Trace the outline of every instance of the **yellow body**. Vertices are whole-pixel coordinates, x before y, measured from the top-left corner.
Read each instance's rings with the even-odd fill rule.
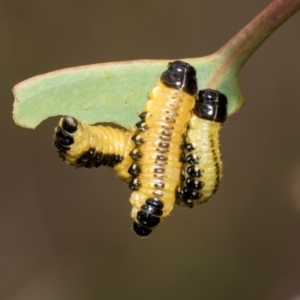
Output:
[[[140,184],[139,191],[133,191],[130,200],[132,207],[131,217],[136,221],[136,217],[142,206],[148,198],[157,198],[164,203],[163,212],[163,217],[169,215],[173,208],[175,201],[175,192],[180,183],[180,175],[182,167],[182,163],[180,160],[182,150],[183,138],[187,128],[187,124],[191,117],[191,112],[195,103],[195,97],[188,94],[181,90],[166,87],[159,81],[150,94],[144,110],[147,114],[145,122],[147,128],[144,132],[140,132],[139,135],[145,142],[137,148],[142,155],[135,163],[140,167],[141,171],[137,178]],[[166,148],[159,147],[162,142],[168,142],[170,147]]]
[[[196,170],[201,170],[202,176],[198,179],[204,184],[203,188],[199,191],[202,195],[199,200],[193,200],[193,204],[200,204],[207,201],[217,190],[221,180],[223,167],[222,158],[220,150],[219,133],[223,123],[202,119],[193,114],[190,120],[186,139],[187,143],[191,143],[194,149],[190,152],[193,154],[199,159],[199,163],[195,165]],[[189,164],[185,163],[183,167],[183,173],[186,174],[186,169]],[[181,205],[187,205],[183,203],[177,203]]]
[[[134,146],[133,142],[131,139],[132,133],[126,130],[100,125],[92,126],[78,121],[77,130],[73,133],[68,133],[74,139],[74,143],[69,146],[71,148],[65,153],[59,153],[66,163],[76,167],[80,167],[77,161],[80,157],[90,149],[94,149],[96,153],[101,153],[107,155],[118,155],[122,157],[122,161],[111,168],[117,176],[126,181],[130,181],[131,177],[127,170],[133,162],[132,158],[128,155]],[[63,117],[59,123],[59,127],[62,127]]]

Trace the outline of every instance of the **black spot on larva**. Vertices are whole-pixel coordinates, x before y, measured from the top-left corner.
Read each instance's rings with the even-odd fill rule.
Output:
[[[55,148],[56,147],[60,153],[62,153],[66,154],[69,149],[70,151],[70,147],[66,146],[60,144],[56,138],[54,141]],[[64,158],[64,156],[60,156],[63,158]]]
[[[131,139],[132,139],[136,146],[140,146],[145,142],[144,139],[143,140],[139,134],[135,134],[137,135],[133,135]]]
[[[184,200],[189,200],[187,199],[195,200],[199,199],[200,195],[200,193],[193,190],[193,189],[186,187],[185,186],[181,192],[180,191],[181,197],[181,199]]]
[[[95,149],[94,148],[90,148],[90,149],[81,155],[77,160],[77,164],[82,165],[86,164],[89,160],[91,160],[95,153]],[[100,157],[100,154],[99,155]]]
[[[137,214],[137,219],[141,225],[143,225],[152,228],[156,226],[160,223],[160,217],[158,217],[152,214],[145,211],[139,211]]]
[[[148,127],[146,123],[142,120],[140,121],[135,124],[137,128],[138,131],[143,132],[147,129],[148,129]]]
[[[178,199],[185,203],[188,207],[193,208],[194,206],[193,200],[191,198],[192,191],[186,188],[183,190],[177,191],[175,197],[176,195],[176,199]]]
[[[78,123],[76,119],[71,117],[64,117],[62,123],[62,127],[66,132],[73,133],[78,130],[77,129]]]
[[[198,99],[195,104],[194,113],[199,117],[207,120],[211,120],[217,122],[221,122],[221,123],[225,121],[227,117],[227,97],[223,94],[216,90],[209,89],[199,90]]]
[[[184,143],[183,146],[183,148],[189,152],[195,150],[195,149],[191,143]]]
[[[71,136],[65,131],[60,127],[57,128],[55,135],[55,139],[60,145],[65,146],[69,146],[73,144],[74,142],[74,140],[72,136]]]
[[[192,164],[197,164],[199,163],[199,159],[194,155],[192,154],[190,154],[186,156],[185,159],[186,162]]]
[[[162,201],[160,200],[158,199],[160,198],[148,198],[146,201],[147,204],[152,205],[159,209],[163,209],[164,205]]]
[[[168,142],[160,141],[158,145],[160,146],[158,147],[165,148],[169,148],[170,144]]]
[[[163,140],[164,141],[171,141],[171,137],[170,136],[162,135],[158,137],[160,138],[159,139]]]
[[[168,64],[168,69],[164,72],[162,74],[160,78],[163,84],[164,84],[169,87],[181,90],[183,90],[187,93],[191,95],[195,95],[197,91],[196,71],[192,66],[185,62],[181,61],[175,61]]]
[[[164,182],[161,180],[158,180],[154,181],[154,187],[157,188],[164,188],[165,186]]]
[[[197,178],[201,176],[201,172],[200,170],[196,170],[195,166],[188,166],[187,168],[187,172],[191,177],[195,177]]]
[[[165,119],[165,121],[172,123],[175,123],[176,121],[174,117],[172,116],[166,116]]]
[[[137,160],[141,158],[142,157],[142,153],[137,149],[139,148],[135,148],[130,152],[129,156],[130,155],[133,160]]]
[[[133,178],[129,183],[128,185],[131,190],[135,191],[139,190],[140,186],[140,183],[138,179],[137,178]]]
[[[167,153],[169,151],[168,148],[156,148],[156,151],[160,153]]]
[[[99,152],[95,152],[95,148],[90,148],[90,149],[81,155],[76,161],[77,165],[81,167],[89,168],[96,167],[96,168],[102,165],[105,166],[112,167],[121,162],[122,162],[123,158],[119,155],[115,154],[104,154]]]
[[[203,188],[204,184],[202,181],[199,181],[193,178],[187,178],[186,183],[187,187],[193,189],[198,190],[202,188]]]
[[[161,154],[156,156],[156,160],[165,161],[169,158],[165,155],[163,154]]]
[[[146,110],[145,112],[142,112],[139,116],[142,121],[145,121],[147,114]]]
[[[146,204],[141,207],[142,210],[148,212],[150,214],[156,215],[158,216],[162,216],[163,212],[162,210],[158,208],[153,205],[149,204]]]
[[[140,170],[141,171],[139,166],[137,164],[133,164],[129,167],[128,172],[128,173],[134,177],[136,177],[140,174]]]
[[[107,154],[105,156],[104,154],[102,165],[112,167],[121,162],[122,162],[123,158],[122,156],[115,154],[110,154],[112,155]],[[103,162],[107,161],[107,163],[106,164]]]
[[[152,231],[151,229],[144,226],[136,222],[134,222],[133,225],[133,229],[136,234],[142,237],[145,237],[149,235]]]
[[[162,130],[161,133],[163,136],[172,136],[172,132],[171,132],[168,130]]]

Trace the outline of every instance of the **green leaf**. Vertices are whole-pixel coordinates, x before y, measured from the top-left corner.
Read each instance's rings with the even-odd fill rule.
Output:
[[[154,86],[160,75],[167,67],[167,63],[174,60],[144,60],[113,63],[98,64],[72,68],[57,71],[34,77],[16,85],[13,90],[15,96],[14,113],[14,119],[17,124],[24,127],[34,128],[44,120],[50,117],[60,115],[72,116],[89,124],[101,122],[113,122],[127,128],[131,128],[138,119],[137,114],[142,111],[148,94]],[[221,56],[216,54],[207,57],[192,59],[181,59],[196,67],[199,90],[206,87],[219,89],[226,94],[229,100],[229,115],[237,110],[243,103],[242,97],[237,82],[235,74],[228,74],[211,86],[207,86],[221,61]]]

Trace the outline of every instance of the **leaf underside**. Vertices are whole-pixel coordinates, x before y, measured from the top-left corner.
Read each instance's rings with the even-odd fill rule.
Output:
[[[23,127],[34,128],[47,118],[55,116],[72,116],[88,124],[93,124],[103,122],[112,122],[129,129],[138,121],[138,113],[142,112],[149,93],[156,83],[161,73],[167,68],[167,64],[172,60],[136,60],[136,61],[96,64],[65,69],[37,76],[24,81],[15,86],[13,90],[15,97],[13,116],[16,123]],[[218,82],[211,80],[219,68],[222,58],[216,54],[200,58],[180,59],[193,65],[197,71],[198,89],[209,88],[217,89],[228,96],[228,114],[232,114],[242,106],[243,100],[237,81],[236,73],[229,70]],[[213,86],[209,86],[209,82],[214,82]]]

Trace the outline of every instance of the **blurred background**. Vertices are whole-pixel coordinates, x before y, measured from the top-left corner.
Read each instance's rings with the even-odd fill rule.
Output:
[[[12,87],[19,82],[36,75],[63,68],[103,62],[139,59],[168,59],[205,56],[217,50],[271,1],[235,0],[129,0],[118,1],[24,0],[12,1],[0,0],[0,54],[1,142],[0,155],[2,160],[0,187],[0,300],[159,299],[180,299],[293,300],[300,299],[300,108],[300,13],[288,20],[253,56],[243,69],[240,78],[241,86],[246,103],[240,112],[230,117],[221,134],[225,171],[221,188],[211,201],[192,210],[176,207],[172,215],[147,239],[139,239],[131,229],[129,189],[107,169],[77,170],[64,164],[58,156],[52,143],[54,130],[59,118],[53,118],[43,122],[35,131],[15,126],[11,116],[13,100]]]

